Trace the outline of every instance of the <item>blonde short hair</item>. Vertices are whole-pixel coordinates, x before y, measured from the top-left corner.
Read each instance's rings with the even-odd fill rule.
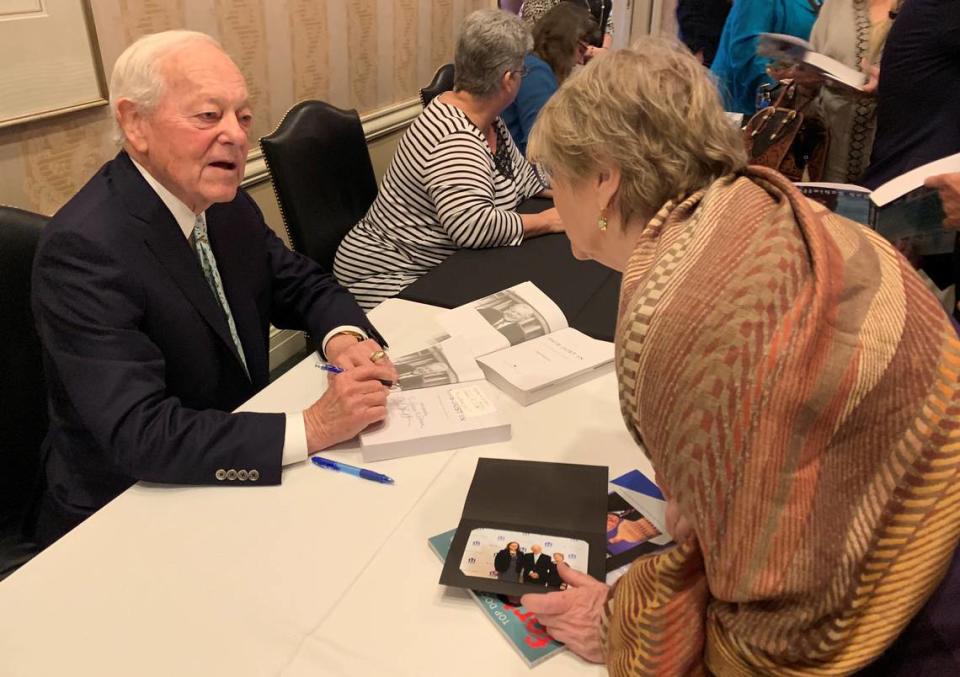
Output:
[[[740,132],[725,115],[719,94],[706,69],[679,43],[657,38],[644,38],[629,49],[614,51],[595,59],[580,72],[569,78],[542,109],[527,145],[530,158],[549,173],[572,180],[583,179],[607,165],[617,166],[622,173],[617,201],[624,224],[636,214],[650,219],[668,200],[704,188],[719,177],[745,168],[746,155]]]

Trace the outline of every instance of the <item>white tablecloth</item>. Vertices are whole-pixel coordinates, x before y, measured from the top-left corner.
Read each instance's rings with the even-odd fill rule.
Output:
[[[206,487],[134,486],[0,585],[0,675],[357,675],[394,674],[523,675],[530,671],[465,593],[437,585],[441,565],[427,545],[427,538],[456,526],[478,456],[608,464],[613,476],[636,466],[648,472],[648,464],[627,434],[619,414],[614,375],[607,375],[524,409],[504,396],[499,401],[512,415],[513,437],[510,442],[381,462],[371,466],[396,478],[395,486],[385,486],[301,464],[285,469],[281,486],[271,487]],[[440,332],[431,319],[438,309],[393,299],[370,313],[397,355],[420,347]],[[242,410],[281,411],[304,408],[321,394],[326,379],[310,357],[243,406]],[[586,674],[600,670],[565,652],[534,669],[539,674]],[[325,454],[358,463],[350,451]]]

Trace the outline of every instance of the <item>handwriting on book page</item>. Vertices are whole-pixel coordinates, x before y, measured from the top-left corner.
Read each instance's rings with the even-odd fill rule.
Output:
[[[389,419],[401,428],[411,431],[422,431],[433,425],[455,423],[495,413],[496,407],[482,390],[476,385],[468,385],[457,388],[442,387],[435,389],[425,389],[393,395],[388,401]]]
[[[425,423],[428,416],[427,407],[425,403],[414,397],[406,396],[400,396],[390,402],[390,406],[392,417],[405,428],[413,430],[421,430],[425,427]]]
[[[450,390],[448,394],[451,402],[462,418],[471,418],[488,415],[495,412],[495,407],[480,388],[476,386],[466,386],[466,387]]]

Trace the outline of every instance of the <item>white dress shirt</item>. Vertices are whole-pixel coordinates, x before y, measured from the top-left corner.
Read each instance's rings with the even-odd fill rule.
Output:
[[[184,203],[158,181],[143,167],[131,158],[134,165],[171,213],[185,236],[189,240],[193,231],[197,215]],[[282,455],[282,465],[287,465],[305,460],[308,456],[308,452],[305,425],[302,411],[286,413],[285,434]],[[366,337],[366,332],[361,328],[347,325],[335,328],[326,334],[322,342],[322,351],[325,355],[327,343],[337,334],[346,331],[354,332]],[[201,212],[199,216],[205,220],[205,212]]]

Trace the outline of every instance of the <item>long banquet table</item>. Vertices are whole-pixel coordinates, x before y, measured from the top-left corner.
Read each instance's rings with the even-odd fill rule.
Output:
[[[498,393],[498,401],[511,415],[514,433],[508,442],[392,460],[371,465],[397,479],[395,486],[386,486],[300,464],[284,469],[282,485],[270,487],[178,487],[137,484],[0,584],[0,676],[54,675],[523,675],[530,671],[464,592],[438,586],[440,563],[427,546],[428,537],[456,526],[478,456],[605,464],[613,474],[650,467],[622,425],[613,373],[609,374],[525,408]],[[370,313],[397,355],[420,347],[440,333],[432,319],[440,309],[394,298]],[[326,380],[310,356],[240,408],[252,411],[286,411],[302,408],[321,395]],[[553,676],[603,673],[566,651],[533,669]],[[330,452],[328,456],[350,461],[351,452]]]

